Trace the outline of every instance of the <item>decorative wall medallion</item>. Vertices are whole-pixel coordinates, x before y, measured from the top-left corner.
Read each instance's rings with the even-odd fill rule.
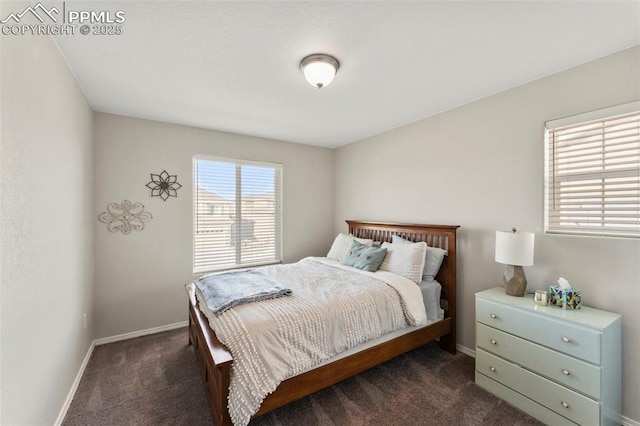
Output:
[[[153,197],[160,196],[164,202],[170,197],[177,197],[177,191],[182,185],[177,182],[177,175],[169,175],[164,169],[163,172],[159,174],[151,174],[151,181],[146,186],[151,189],[151,196]]]
[[[140,231],[144,229],[144,223],[152,219],[151,213],[144,211],[144,205],[137,202],[133,203],[128,200],[123,200],[121,204],[115,203],[109,203],[107,206],[107,211],[99,214],[98,218],[100,222],[107,224],[107,229],[111,232],[121,232],[126,235],[133,230]]]

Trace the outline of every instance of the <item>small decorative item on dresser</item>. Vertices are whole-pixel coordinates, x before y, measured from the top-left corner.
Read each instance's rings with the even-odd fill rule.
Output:
[[[571,289],[566,291],[565,292],[565,309],[576,310],[582,308],[582,291],[577,289]]]
[[[536,305],[545,306],[549,304],[548,297],[548,292],[541,290],[536,290],[534,296],[534,302]]]
[[[562,307],[563,309],[576,310],[582,308],[582,291],[577,289],[572,288],[567,280],[562,277],[558,279],[558,286],[550,286],[549,290],[550,298],[550,304]]]
[[[565,295],[563,290],[561,287],[557,286],[550,286],[549,290],[550,298],[550,305],[554,305],[562,307],[564,306],[564,299]]]
[[[563,309],[576,310],[582,308],[582,291],[577,289],[572,289],[564,290],[559,287],[555,286],[550,286],[550,304],[562,307]]]

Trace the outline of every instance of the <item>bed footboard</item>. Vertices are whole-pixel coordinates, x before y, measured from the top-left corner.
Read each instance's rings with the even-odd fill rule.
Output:
[[[190,302],[189,307],[189,343],[193,346],[202,381],[205,388],[214,425],[224,426],[232,425],[227,406],[227,402],[230,380],[230,373],[232,358],[225,346],[221,344],[209,326],[206,318],[199,308]]]

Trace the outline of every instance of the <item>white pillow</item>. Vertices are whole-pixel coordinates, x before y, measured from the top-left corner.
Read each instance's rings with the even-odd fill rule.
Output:
[[[433,281],[439,270],[447,251],[443,249],[434,247],[427,246],[422,280]],[[415,244],[397,235],[392,235],[392,242],[395,244]]]
[[[407,243],[394,244],[386,242],[382,244],[382,248],[387,248],[387,254],[379,269],[380,270],[388,271],[405,277],[413,281],[417,284],[420,284],[424,267],[427,246],[425,242],[406,244]]]
[[[338,261],[343,262],[345,256],[347,255],[353,244],[354,239],[355,240],[369,247],[371,247],[373,243],[373,239],[365,239],[357,238],[350,234],[339,233],[335,239],[329,252],[326,257],[330,259]]]

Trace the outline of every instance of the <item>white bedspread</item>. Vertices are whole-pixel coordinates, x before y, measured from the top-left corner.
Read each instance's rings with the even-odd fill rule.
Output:
[[[233,357],[229,395],[229,412],[234,425],[246,425],[258,410],[264,398],[276,389],[280,382],[308,370],[347,349],[409,325],[421,326],[428,322],[420,288],[410,280],[388,272],[364,272],[324,258],[306,258],[295,264],[267,266],[259,270],[293,290],[293,296],[238,306],[217,317],[208,312],[204,303],[200,305],[217,337],[230,351]]]

